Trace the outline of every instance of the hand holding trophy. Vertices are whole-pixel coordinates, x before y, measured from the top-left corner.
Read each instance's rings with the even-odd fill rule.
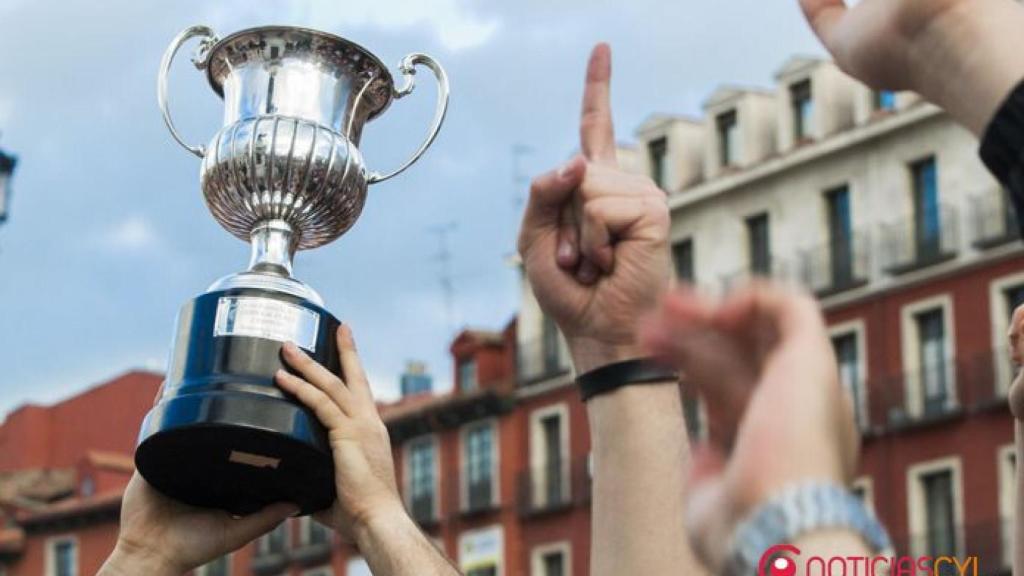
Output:
[[[274,372],[284,367],[279,353],[283,343],[291,341],[333,372],[340,370],[334,335],[340,322],[323,307],[323,300],[314,290],[291,276],[294,252],[324,245],[344,234],[360,215],[369,186],[400,174],[420,157],[436,138],[448,107],[448,79],[441,65],[425,54],[410,54],[398,66],[406,81],[397,88],[387,68],[371,52],[341,37],[297,27],[264,27],[245,30],[219,40],[210,28],[196,25],[181,32],[165,52],[158,81],[158,97],[163,116],[175,140],[202,159],[201,188],[210,213],[229,232],[252,245],[249,270],[224,277],[182,307],[162,394],[142,425],[135,464],[146,480],[161,492],[187,503],[245,515],[276,502],[294,502],[304,514],[328,507],[335,498],[332,458],[324,430],[313,414],[274,385]],[[358,149],[364,124],[383,113],[390,103],[413,92],[416,65],[429,67],[438,81],[437,107],[429,134],[410,159],[389,174],[369,172]],[[193,63],[207,74],[210,85],[225,102],[224,125],[207,147],[186,144],[175,128],[167,104],[167,74],[180,47],[191,38],[201,38]]]

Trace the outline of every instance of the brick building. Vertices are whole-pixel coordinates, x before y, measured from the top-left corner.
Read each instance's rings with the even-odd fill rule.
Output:
[[[818,295],[826,314],[843,380],[855,397],[864,448],[856,489],[890,528],[901,554],[978,554],[984,574],[1008,572],[1013,502],[1013,423],[1003,399],[1013,370],[1002,345],[1010,311],[1024,299],[1024,262],[1015,219],[1003,193],[977,160],[975,140],[937,109],[909,94],[875,93],[844,75],[829,61],[795,57],[783,66],[772,89],[722,88],[710,95],[701,118],[653,115],[636,131],[637,147],[621,151],[628,168],[652,176],[670,195],[674,260],[679,277],[718,294],[755,275],[803,286]],[[423,530],[471,576],[583,576],[589,572],[590,496],[589,438],[585,412],[575,390],[565,345],[553,323],[545,318],[524,281],[519,315],[502,332],[464,331],[452,343],[455,388],[434,394],[418,366],[403,398],[381,408],[392,437],[400,485],[406,505]],[[156,390],[157,375],[132,373],[50,408],[30,407],[13,412],[0,429],[0,576],[90,574],[113,544],[119,491],[127,477],[136,429]],[[356,552],[307,519],[296,519],[237,552],[197,571],[201,575],[321,576],[370,574]],[[699,400],[684,394],[689,428],[699,438],[705,427]],[[54,565],[73,558],[76,571],[54,572]]]

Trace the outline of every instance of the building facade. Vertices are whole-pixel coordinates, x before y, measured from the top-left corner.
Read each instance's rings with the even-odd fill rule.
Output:
[[[719,295],[757,276],[806,288],[821,300],[843,381],[854,397],[864,454],[853,489],[868,502],[892,532],[900,554],[978,555],[984,574],[1008,573],[1013,505],[1013,423],[1004,399],[1013,370],[1003,344],[1010,313],[1024,298],[1024,261],[1017,223],[1004,194],[977,160],[976,141],[939,110],[910,94],[870,91],[821,59],[793,58],[781,68],[771,89],[724,87],[710,95],[700,118],[654,115],[636,130],[636,147],[621,151],[626,168],[649,175],[668,193],[672,216],[673,259],[679,279]],[[452,343],[455,389],[437,394],[421,365],[409,368],[401,400],[380,406],[391,435],[400,488],[407,508],[429,537],[469,576],[583,576],[589,573],[591,466],[586,410],[578,398],[564,341],[523,282],[520,313],[502,332],[464,331]],[[26,407],[11,414],[0,428],[0,576],[75,576],[92,573],[113,545],[120,494],[131,470],[129,458],[139,424],[154,396],[159,376],[130,374],[50,408]],[[198,570],[197,575],[365,576],[370,572],[356,550],[308,518],[290,520],[247,547]],[[683,382],[683,403],[691,435],[700,439],[705,429],[702,407]]]

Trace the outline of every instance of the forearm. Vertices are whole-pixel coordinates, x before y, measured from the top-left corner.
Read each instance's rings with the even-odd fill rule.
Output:
[[[688,545],[684,515],[684,486],[688,452],[688,442],[677,382],[663,384],[628,386],[611,393],[595,397],[587,404],[593,451],[593,472],[591,574],[595,576],[630,574],[699,574],[703,572]]]
[[[143,573],[149,576],[181,576],[183,572],[173,567],[162,558],[130,552],[124,549],[119,544],[114,550],[100,569],[96,576],[135,576]]]
[[[982,135],[990,119],[1013,87],[1024,78],[1024,8],[1012,0],[979,0],[975,2],[961,2],[944,12],[919,33],[910,50],[912,84],[926,98],[946,110],[951,116],[978,136]]]
[[[403,510],[396,510],[369,521],[366,525],[355,531],[356,544],[374,575],[381,576],[458,576],[459,572],[444,555],[441,551],[436,548]]]

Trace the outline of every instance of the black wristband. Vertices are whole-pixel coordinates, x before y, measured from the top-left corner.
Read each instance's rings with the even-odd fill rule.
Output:
[[[650,358],[639,358],[610,364],[592,370],[578,376],[576,380],[579,387],[582,400],[587,401],[597,395],[607,393],[626,385],[660,383],[674,381],[678,381],[679,375],[677,371],[657,362]]]

